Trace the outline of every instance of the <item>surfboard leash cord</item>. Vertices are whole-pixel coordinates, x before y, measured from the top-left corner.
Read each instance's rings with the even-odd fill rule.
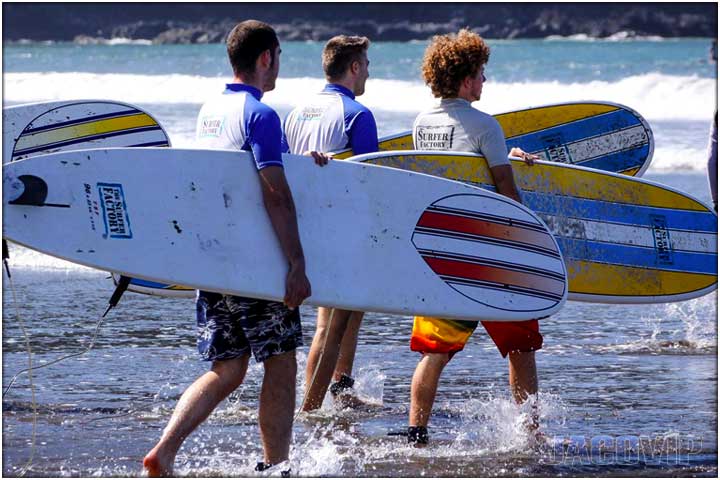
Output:
[[[122,295],[129,285],[130,279],[122,275],[110,300],[107,308],[96,324],[94,332],[89,345],[83,351],[67,355],[40,365],[33,367],[32,364],[26,369],[20,370],[14,375],[6,388],[3,392],[3,399],[19,375],[26,372],[30,375],[33,370],[37,370],[60,362],[69,358],[77,357],[83,355],[88,352],[93,348],[99,332],[100,326],[111,309],[115,307],[119,301]],[[24,325],[17,309],[17,303],[14,288],[11,281],[11,287],[13,291],[13,300],[15,304],[17,320],[26,336],[26,332]],[[29,337],[26,337],[28,347],[29,349]]]
[[[19,471],[18,476],[22,477],[27,473],[31,466],[34,459],[36,448],[37,418],[37,410],[36,393],[33,378],[32,352],[28,333],[20,315],[15,286],[8,266],[9,252],[7,241],[3,238],[2,245],[2,258],[8,278],[12,294],[16,320],[21,329],[25,341],[25,345],[28,358],[28,368],[20,371],[13,377],[2,397],[4,399],[5,395],[16,379],[23,371],[27,371],[31,394],[31,408],[33,413],[30,456],[27,462]]]
[[[130,278],[121,276],[117,286],[109,301],[108,307],[98,321],[89,345],[83,351],[63,356],[59,358],[33,367],[32,358],[32,351],[29,336],[19,311],[16,291],[8,265],[9,253],[6,241],[3,238],[3,249],[2,258],[11,288],[16,319],[25,339],[25,345],[28,358],[28,367],[17,372],[12,378],[2,394],[3,400],[21,374],[27,372],[31,393],[31,407],[33,414],[31,441],[31,451],[29,459],[17,475],[22,478],[29,470],[33,462],[36,450],[37,428],[37,410],[36,391],[33,376],[33,371],[61,362],[70,358],[82,356],[93,348],[101,325],[109,311],[116,306],[129,284]]]

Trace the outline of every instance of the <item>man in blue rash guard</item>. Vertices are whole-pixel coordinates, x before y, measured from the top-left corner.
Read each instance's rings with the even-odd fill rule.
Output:
[[[160,440],[145,457],[143,463],[150,477],[172,476],[175,457],[184,440],[211,414],[215,407],[243,382],[251,353],[264,367],[258,418],[264,453],[263,462],[259,462],[255,470],[262,470],[288,459],[295,403],[296,360],[295,349],[303,344],[298,306],[311,294],[311,287],[305,273],[305,260],[299,236],[294,202],[284,173],[281,152],[282,131],[279,118],[274,110],[260,102],[263,93],[274,89],[279,70],[280,46],[274,30],[267,24],[252,19],[237,25],[228,36],[227,49],[234,76],[233,83],[228,84],[225,90],[204,104],[198,116],[196,131],[197,147],[209,149],[229,149],[251,151],[256,164],[264,205],[288,263],[284,302],[275,302],[199,291],[197,299],[198,350],[204,360],[213,362],[210,371],[201,376],[183,393]],[[311,152],[319,165],[327,163],[327,157]]]
[[[365,37],[339,35],[329,40],[322,51],[323,69],[328,83],[321,92],[316,94],[290,112],[284,123],[284,148],[291,153],[300,154],[310,150],[322,152],[336,152],[350,147],[355,155],[378,151],[377,124],[370,110],[354,99],[364,93],[366,81],[369,76],[367,51],[370,41]],[[319,307],[316,332],[309,352],[306,373],[306,400],[302,408],[306,412],[320,407],[332,378],[336,381],[329,387],[334,397],[347,407],[358,403],[350,390],[355,382],[351,377],[358,335],[363,313]]]

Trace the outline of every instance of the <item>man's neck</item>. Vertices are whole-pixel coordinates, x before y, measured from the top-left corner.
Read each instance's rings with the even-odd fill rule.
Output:
[[[453,98],[457,98],[465,100],[471,103],[475,100],[474,99],[469,92],[461,90],[462,91],[459,91],[456,97]]]
[[[345,77],[345,78],[337,80],[326,79],[328,83],[339,85],[346,88],[352,92],[353,92],[353,95],[357,95],[356,94],[354,90],[354,83],[353,79],[349,77]]]
[[[239,76],[235,75],[233,79],[233,83],[237,83],[246,85],[251,86],[259,90],[264,93],[263,82],[259,79],[255,77],[243,76]]]

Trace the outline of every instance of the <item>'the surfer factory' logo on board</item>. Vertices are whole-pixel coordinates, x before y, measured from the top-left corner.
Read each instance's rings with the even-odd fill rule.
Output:
[[[129,218],[127,212],[122,185],[118,184],[113,184],[97,183],[98,189],[105,227],[104,238],[132,238]]]
[[[661,215],[650,215],[650,219],[652,223],[652,229],[654,236],[656,254],[658,263],[665,265],[673,265],[672,249],[672,245],[667,225],[666,217]]]

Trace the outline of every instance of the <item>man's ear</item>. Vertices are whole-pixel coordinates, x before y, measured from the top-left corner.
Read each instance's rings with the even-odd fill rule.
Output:
[[[272,53],[269,49],[264,51],[263,51],[259,57],[258,58],[259,64],[264,68],[268,69],[270,66],[272,62]]]
[[[472,86],[473,81],[473,77],[469,76],[467,76],[462,80],[461,85],[461,87],[463,87],[466,89],[470,89]]]
[[[350,70],[351,74],[356,75],[359,73],[360,67],[360,62],[357,60],[356,60],[352,62],[350,66]]]

